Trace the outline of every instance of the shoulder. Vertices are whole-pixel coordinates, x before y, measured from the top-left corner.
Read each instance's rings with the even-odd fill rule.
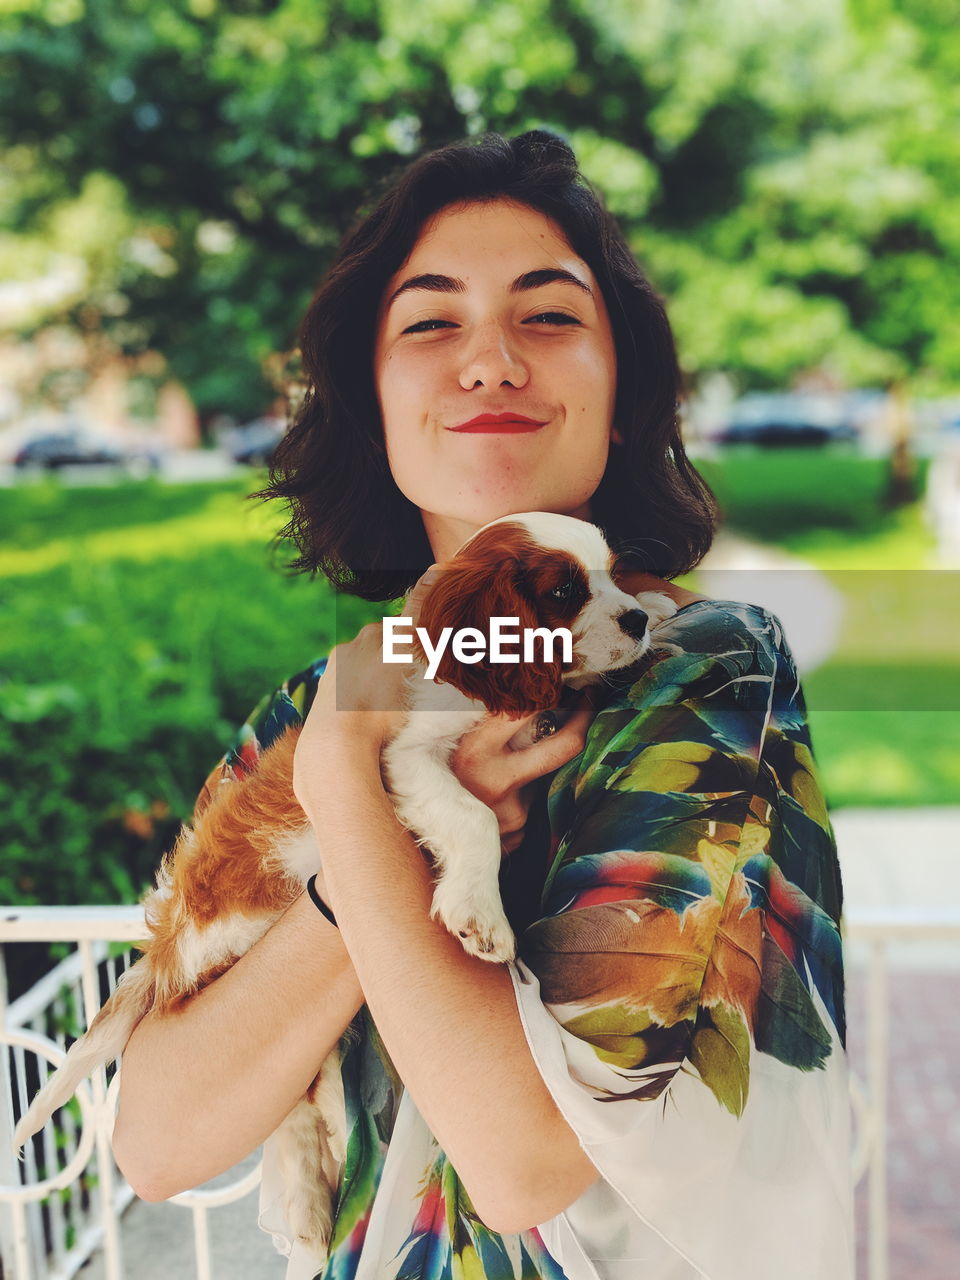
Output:
[[[238,731],[225,757],[225,765],[236,773],[247,773],[254,767],[260,755],[289,728],[302,724],[308,713],[327,662],[324,656],[288,678],[279,686],[262,697]]]
[[[786,694],[800,695],[796,667],[779,618],[761,606],[726,600],[703,600],[687,605],[657,627],[652,634],[649,656],[633,676],[614,685],[613,704],[623,710],[641,711],[671,703],[710,701],[714,707],[767,708],[775,688]]]
[[[224,755],[206,778],[195,800],[193,811],[193,821],[197,820],[221,785],[237,781],[255,771],[261,754],[288,729],[302,724],[311,706],[327,661],[324,656],[288,678],[279,686],[263,696],[234,735]]]
[[[708,599],[690,603],[659,625],[652,634],[653,650],[656,659],[709,657],[742,667],[753,666],[759,661],[774,667],[780,657],[792,660],[780,620],[768,610],[758,605],[734,601]]]
[[[640,786],[638,771],[642,768],[644,789],[686,790],[674,776],[683,761],[685,776],[695,762],[698,785],[707,790],[728,790],[747,786],[746,774],[755,768],[771,729],[791,727],[802,733],[807,715],[794,663],[777,617],[760,606],[732,601],[704,600],[685,607],[653,631],[651,653],[642,665],[608,682],[603,702],[590,728],[583,752],[560,771],[552,788],[557,791],[570,784],[580,804],[595,790],[621,785]],[[657,779],[646,777],[655,765]]]

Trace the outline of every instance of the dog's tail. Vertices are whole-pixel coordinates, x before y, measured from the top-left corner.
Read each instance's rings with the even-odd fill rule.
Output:
[[[97,1014],[86,1033],[72,1045],[63,1062],[37,1095],[16,1126],[13,1143],[16,1153],[34,1133],[39,1131],[54,1112],[72,1097],[79,1083],[99,1066],[119,1056],[133,1030],[154,1003],[154,978],[147,957],[143,957],[122,976],[114,993]]]

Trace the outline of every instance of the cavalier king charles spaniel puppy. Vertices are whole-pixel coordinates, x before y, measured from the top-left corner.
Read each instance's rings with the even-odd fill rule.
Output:
[[[384,751],[384,771],[399,818],[431,856],[437,874],[432,913],[475,955],[497,963],[514,959],[514,938],[499,898],[501,839],[495,813],[461,786],[448,765],[461,738],[488,713],[521,714],[558,707],[565,687],[578,688],[602,680],[605,672],[633,665],[648,651],[650,629],[676,611],[675,603],[663,593],[626,594],[613,580],[614,557],[598,527],[573,517],[539,512],[506,516],[483,527],[424,584],[417,629],[432,645],[415,638],[405,689],[404,724]],[[264,752],[251,774],[220,788],[165,858],[144,904],[149,934],[141,959],[124,974],[116,990],[16,1126],[15,1145],[23,1145],[93,1070],[119,1056],[135,1026],[149,1010],[172,1011],[221,974],[252,946],[304,890],[323,850],[292,793],[293,759],[299,729],[291,728]],[[307,1091],[270,1139],[285,1181],[284,1213],[294,1233],[320,1261],[325,1256],[346,1140],[339,1053],[332,1053]],[[564,662],[561,651],[542,661],[465,661],[446,645],[432,680],[425,678],[429,649],[439,654],[444,629],[486,631],[492,618],[509,619],[519,632],[565,627],[572,635],[572,661]]]

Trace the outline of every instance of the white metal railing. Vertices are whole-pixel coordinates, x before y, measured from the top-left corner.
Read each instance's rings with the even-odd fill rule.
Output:
[[[66,1038],[89,1024],[131,957],[131,947],[145,933],[142,907],[6,908],[0,913],[0,1041],[9,1047],[0,1059],[3,1099],[0,1114],[0,1254],[4,1276],[17,1280],[69,1280],[97,1248],[103,1248],[107,1280],[123,1280],[119,1216],[135,1195],[115,1169],[110,1149],[117,1084],[104,1070],[78,1092],[79,1123],[66,1107],[60,1113],[61,1136],[48,1124],[41,1139],[44,1163],[59,1170],[38,1169],[35,1149],[29,1143],[23,1168],[14,1161],[11,1144],[14,1097],[21,1114],[27,1103],[30,1052],[57,1066],[63,1058]],[[960,908],[850,910],[845,917],[846,939],[869,945],[867,1005],[867,1083],[851,1073],[851,1103],[856,1124],[852,1160],[854,1181],[869,1175],[869,1280],[888,1280],[887,1132],[888,1058],[887,946],[902,941],[947,941],[960,947]],[[6,1006],[2,944],[39,941],[77,943],[77,950],[14,1004]],[[197,1280],[212,1280],[206,1212],[248,1194],[260,1179],[260,1165],[227,1187],[184,1192],[172,1201],[192,1210]],[[72,1031],[64,1023],[73,1003],[84,1012]],[[124,956],[111,955],[107,943],[126,943]],[[94,1185],[83,1185],[84,1171],[95,1169]],[[65,1201],[49,1192],[62,1189]]]
[[[119,1215],[136,1196],[116,1169],[110,1149],[118,1081],[113,1067],[95,1072],[91,1085],[78,1089],[79,1123],[68,1107],[61,1109],[57,1127],[47,1123],[38,1142],[26,1144],[23,1165],[19,1167],[11,1149],[15,1097],[20,1115],[46,1076],[29,1068],[28,1053],[56,1067],[64,1058],[68,1042],[88,1026],[133,958],[133,945],[146,934],[142,907],[43,907],[3,908],[0,917],[0,1040],[6,1047],[0,1059],[0,1259],[3,1277],[15,1280],[70,1280],[98,1247],[103,1249],[106,1280],[124,1280]],[[259,1163],[237,1181],[212,1189],[195,1189],[176,1196],[171,1202],[192,1210],[196,1280],[212,1280],[207,1211],[245,1197],[260,1181]],[[3,946],[9,942],[75,942],[78,948],[13,1004],[7,1004]],[[117,955],[109,944],[124,944]]]
[[[854,1160],[855,1181],[868,1173],[868,1280],[889,1280],[887,1145],[887,1113],[889,1074],[889,1029],[888,946],[895,943],[946,942],[960,946],[960,907],[903,907],[889,908],[848,908],[845,915],[845,939],[868,944],[866,1031],[868,1078],[866,1090],[855,1076],[851,1075],[851,1095],[857,1122],[858,1140]]]

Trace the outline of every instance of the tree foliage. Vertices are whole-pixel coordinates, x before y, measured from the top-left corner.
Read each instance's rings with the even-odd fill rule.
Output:
[[[0,270],[8,280],[49,275],[61,285],[18,321],[22,334],[58,321],[95,333],[127,354],[157,349],[203,409],[253,413],[267,397],[271,355],[291,348],[300,317],[339,237],[369,194],[417,150],[488,129],[510,133],[541,124],[567,136],[669,303],[688,372],[731,369],[745,385],[775,385],[818,366],[854,385],[905,377],[934,390],[950,387],[960,366],[960,331],[952,321],[960,304],[960,211],[954,152],[959,99],[960,42],[947,0],[684,0],[493,0],[482,6],[459,0],[77,0],[2,0],[0,7],[0,140],[6,152],[0,187]]]

